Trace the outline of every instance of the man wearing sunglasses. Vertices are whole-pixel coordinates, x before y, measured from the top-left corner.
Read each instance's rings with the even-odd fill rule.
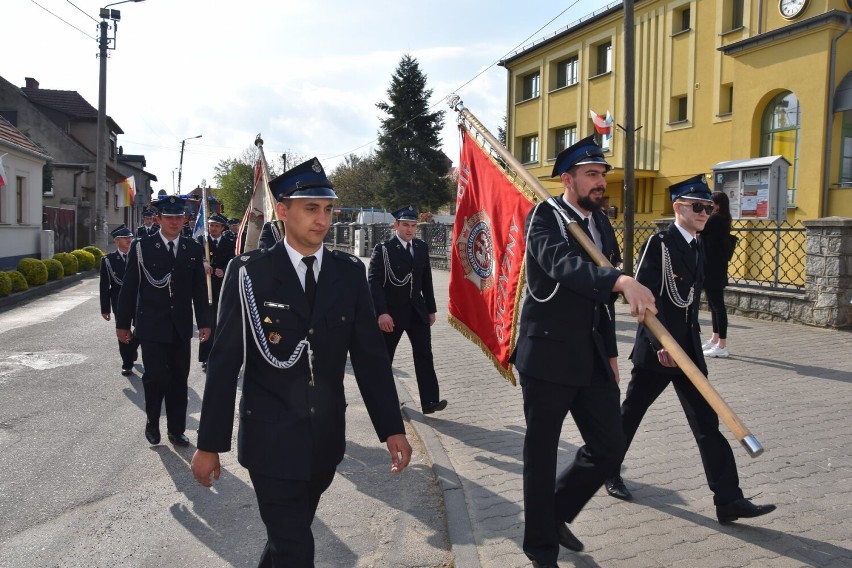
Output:
[[[646,411],[669,384],[673,385],[697,443],[709,486],[714,495],[717,519],[722,523],[760,516],[775,510],[775,505],[756,505],[744,497],[740,488],[735,460],[730,444],[719,429],[719,420],[716,413],[649,330],[640,323],[631,356],[634,366],[624,402],[621,407],[622,425],[628,448]],[[701,174],[669,187],[676,221],[665,231],[653,235],[646,244],[636,274],[636,279],[654,292],[660,321],[706,376],[707,368],[701,346],[698,311],[704,275],[703,254],[696,239],[696,233],[702,231],[713,208],[711,192]],[[610,496],[629,501],[633,497],[619,475],[604,483]]]

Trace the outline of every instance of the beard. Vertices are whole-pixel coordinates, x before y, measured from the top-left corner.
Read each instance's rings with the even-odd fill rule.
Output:
[[[603,198],[603,196],[597,199],[593,199],[589,194],[578,199],[578,205],[584,209],[588,211],[597,211],[601,209]]]

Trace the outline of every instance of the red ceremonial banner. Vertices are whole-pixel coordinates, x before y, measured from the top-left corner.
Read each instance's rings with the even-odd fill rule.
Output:
[[[501,373],[514,385],[516,381],[508,360],[515,345],[518,311],[523,286],[525,246],[524,223],[534,198],[532,192],[509,179],[495,160],[487,154],[467,130],[460,125],[463,137],[458,174],[457,208],[455,220],[449,282],[449,301],[448,308],[450,323],[469,339],[480,346]]]

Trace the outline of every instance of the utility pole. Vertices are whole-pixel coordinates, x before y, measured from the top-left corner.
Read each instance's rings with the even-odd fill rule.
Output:
[[[624,82],[625,114],[624,131],[625,135],[624,174],[624,194],[623,211],[624,215],[623,250],[623,270],[625,274],[633,275],[634,249],[635,157],[635,61],[634,0],[624,0],[624,63],[625,75]]]
[[[180,195],[181,184],[182,172],[182,167],[185,144],[186,140],[201,138],[203,135],[198,135],[192,137],[186,138],[181,141],[181,147],[179,168],[178,173],[177,194]]]

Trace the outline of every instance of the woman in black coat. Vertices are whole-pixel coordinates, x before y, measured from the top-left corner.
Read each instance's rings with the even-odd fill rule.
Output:
[[[714,204],[714,210],[700,234],[700,239],[705,255],[705,267],[704,290],[711,310],[713,333],[712,338],[703,344],[703,354],[708,357],[729,357],[727,346],[727,315],[724,299],[724,289],[727,285],[728,264],[733,248],[731,233],[731,217],[728,196],[723,192],[714,192],[712,196]]]

